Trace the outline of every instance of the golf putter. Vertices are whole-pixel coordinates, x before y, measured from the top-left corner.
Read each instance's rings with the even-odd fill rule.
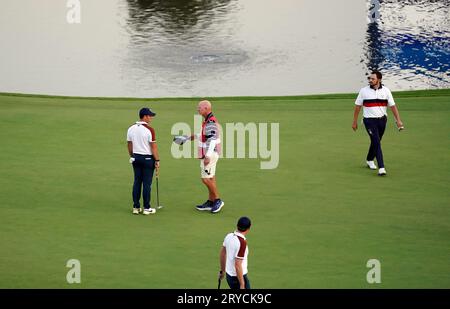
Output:
[[[218,281],[218,288],[220,291],[221,283],[222,279],[221,278],[222,272],[219,272]]]

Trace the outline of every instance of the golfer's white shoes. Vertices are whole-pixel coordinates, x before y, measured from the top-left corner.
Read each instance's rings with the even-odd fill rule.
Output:
[[[148,209],[144,209],[143,214],[146,215],[154,214],[156,213],[156,209],[154,208],[150,208]]]
[[[378,172],[378,175],[381,176],[385,176],[386,175],[386,171],[385,168],[380,168]]]
[[[375,161],[366,161],[368,167],[372,170],[376,170],[377,168],[374,162]]]
[[[142,211],[142,209],[140,208],[133,208],[133,212],[132,213],[137,215],[141,213]]]

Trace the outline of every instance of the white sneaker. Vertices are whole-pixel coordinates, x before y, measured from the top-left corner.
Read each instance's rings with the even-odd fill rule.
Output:
[[[372,170],[376,170],[377,168],[374,162],[375,161],[366,161],[368,167]]]
[[[146,215],[154,214],[156,213],[156,209],[154,208],[150,208],[148,209],[144,209],[143,214]]]
[[[385,176],[386,175],[386,171],[385,168],[380,168],[378,172],[378,175],[381,176]]]
[[[140,208],[133,208],[133,212],[132,213],[137,215],[141,213],[142,211],[142,209]]]

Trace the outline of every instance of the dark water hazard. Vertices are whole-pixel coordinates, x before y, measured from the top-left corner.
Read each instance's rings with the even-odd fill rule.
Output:
[[[432,1],[380,1],[376,11],[376,22],[369,22],[369,1],[357,0],[336,1],[330,0],[215,0],[81,0],[81,24],[68,24],[66,20],[67,9],[65,0],[7,0],[3,5],[0,15],[0,36],[2,40],[0,63],[0,91],[91,96],[121,96],[144,97],[266,95],[289,95],[319,93],[354,92],[366,83],[365,75],[369,69],[376,68],[384,72],[385,83],[395,90],[445,88],[450,86],[449,63],[449,14],[450,0]]]

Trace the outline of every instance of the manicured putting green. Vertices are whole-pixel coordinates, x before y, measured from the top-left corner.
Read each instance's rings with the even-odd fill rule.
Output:
[[[249,236],[249,277],[254,288],[450,288],[450,163],[450,90],[394,93],[406,130],[398,132],[390,115],[383,145],[388,176],[383,178],[364,166],[369,139],[362,126],[355,134],[351,128],[354,94],[298,97],[211,98],[215,113],[221,123],[233,122],[280,123],[280,163],[276,170],[260,170],[260,159],[223,159],[218,163],[217,177],[220,193],[226,204],[220,214],[200,213],[193,207],[207,198],[206,191],[199,179],[199,162],[195,159],[173,159],[170,154],[172,125],[178,121],[192,124],[198,99],[174,99],[144,100],[23,96],[0,94],[0,288],[216,288],[219,250],[225,234],[233,230],[237,219],[244,214],[254,221]],[[149,105],[158,114],[153,123],[161,153],[160,200],[165,207],[152,216],[132,216],[131,211],[132,168],[128,162],[125,138],[127,129],[136,119],[138,108]],[[366,282],[367,261],[373,257],[381,262],[382,284],[370,285]],[[81,263],[81,285],[66,283],[66,261],[77,258]]]

